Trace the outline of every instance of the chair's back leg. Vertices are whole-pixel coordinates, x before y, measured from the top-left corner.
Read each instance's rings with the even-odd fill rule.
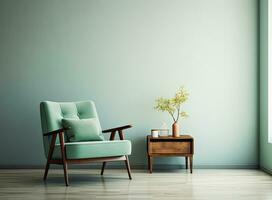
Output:
[[[102,168],[101,169],[101,173],[99,174],[103,175],[106,164],[106,162],[103,162]]]
[[[63,165],[64,173],[65,183],[67,187],[69,185],[68,178],[67,166],[67,162],[64,162]]]
[[[64,137],[63,133],[60,133],[59,135],[61,147],[62,161],[64,172],[65,183],[67,187],[69,185],[68,176],[67,167],[67,163],[65,150],[64,141]]]

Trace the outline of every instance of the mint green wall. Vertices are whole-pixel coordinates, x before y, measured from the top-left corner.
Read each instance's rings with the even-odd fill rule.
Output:
[[[167,115],[153,110],[154,99],[159,96],[170,96],[183,83],[191,93],[190,100],[185,107],[191,117],[181,122],[182,132],[195,136],[195,164],[211,166],[254,166],[258,164],[258,13],[258,0],[197,0],[193,1],[183,0],[143,0],[131,1],[121,0],[111,1],[100,0],[72,1],[0,0],[0,89],[1,99],[0,108],[1,114],[0,165],[43,165],[44,161],[38,105],[41,100],[68,101],[91,99],[96,102],[103,128],[129,123],[134,124],[134,128],[128,132],[127,137],[133,141],[133,153],[131,157],[131,164],[146,164],[146,148],[145,139],[151,128],[158,128],[164,120],[170,126],[172,121]],[[156,160],[156,163],[175,164],[185,162],[180,158],[165,158]]]
[[[271,154],[272,150],[272,144],[268,142],[268,0],[261,0],[260,3],[260,166],[268,170],[272,170],[272,158]]]

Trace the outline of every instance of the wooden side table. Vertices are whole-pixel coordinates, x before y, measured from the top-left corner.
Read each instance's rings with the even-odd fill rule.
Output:
[[[148,168],[150,173],[152,173],[153,161],[153,157],[158,156],[181,156],[185,157],[185,161],[186,169],[188,169],[188,159],[189,157],[190,167],[190,172],[191,174],[193,170],[193,166],[194,144],[194,140],[192,136],[188,135],[182,135],[179,137],[165,136],[161,136],[157,138],[155,138],[149,135],[148,137],[147,135],[147,146],[148,164]]]

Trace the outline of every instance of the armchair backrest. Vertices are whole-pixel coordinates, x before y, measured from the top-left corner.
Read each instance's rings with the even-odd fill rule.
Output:
[[[42,132],[45,133],[56,130],[62,128],[62,119],[64,118],[75,119],[81,119],[96,118],[99,124],[100,129],[102,130],[100,124],[95,105],[93,101],[89,101],[69,102],[59,102],[45,101],[40,103],[40,114],[41,118]],[[49,148],[51,140],[51,136],[43,136],[43,141],[45,153],[46,157],[48,154]],[[58,137],[56,143],[59,143]]]

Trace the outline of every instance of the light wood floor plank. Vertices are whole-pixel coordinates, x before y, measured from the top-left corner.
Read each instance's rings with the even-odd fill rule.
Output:
[[[256,170],[219,170],[195,169],[193,175],[185,170],[172,170],[156,171],[152,174],[148,174],[146,170],[132,170],[132,180],[128,179],[126,170],[114,170],[106,169],[104,176],[99,176],[100,170],[75,169],[69,170],[70,187],[64,187],[63,171],[54,169],[49,171],[47,184],[42,181],[43,170],[0,170],[0,199],[27,199],[31,200],[48,199],[142,199],[161,199],[170,200],[174,199],[201,200],[272,200],[272,177],[264,172]]]

